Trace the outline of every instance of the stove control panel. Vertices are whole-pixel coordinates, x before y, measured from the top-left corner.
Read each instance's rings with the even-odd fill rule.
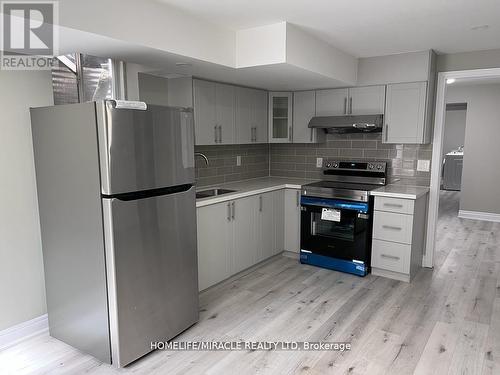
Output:
[[[323,169],[328,170],[345,170],[360,171],[381,172],[385,172],[387,167],[387,162],[369,162],[349,161],[325,160],[323,165]]]

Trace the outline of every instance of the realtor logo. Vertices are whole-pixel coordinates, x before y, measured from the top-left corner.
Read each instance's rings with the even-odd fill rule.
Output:
[[[2,17],[2,44],[1,48],[2,56],[0,69],[32,70],[49,69],[52,67],[52,57],[57,54],[57,27],[58,5],[56,1],[1,1]]]

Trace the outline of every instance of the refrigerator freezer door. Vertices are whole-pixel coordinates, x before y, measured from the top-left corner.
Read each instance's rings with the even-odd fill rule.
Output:
[[[187,109],[149,105],[146,110],[134,109],[116,108],[116,102],[112,100],[97,104],[97,115],[102,191],[103,195],[111,195],[185,184],[192,184],[194,180],[194,129],[192,112]]]
[[[120,366],[124,366],[151,351],[151,341],[168,341],[198,321],[198,293],[195,188],[191,187],[188,191],[136,200],[123,201],[116,198],[103,199],[106,245],[106,255],[109,301],[112,362]]]

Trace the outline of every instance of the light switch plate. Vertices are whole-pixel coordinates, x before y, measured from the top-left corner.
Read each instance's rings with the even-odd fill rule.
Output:
[[[430,160],[418,160],[417,163],[417,171],[428,172],[430,171]]]
[[[319,158],[321,157],[317,158],[316,159],[316,166],[317,168],[321,168],[323,164],[323,158]]]
[[[241,156],[239,155],[237,156],[236,157],[236,166],[241,166]]]

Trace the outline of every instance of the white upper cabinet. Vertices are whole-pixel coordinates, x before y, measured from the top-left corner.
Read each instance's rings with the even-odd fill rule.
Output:
[[[426,111],[428,111],[427,98],[427,82],[418,82],[414,83],[404,83],[387,85],[387,94],[385,112],[385,123],[383,131],[383,141],[386,143],[411,143],[418,144],[428,142],[427,135],[430,132],[425,128],[429,125],[430,121],[426,121]]]
[[[253,139],[252,110],[252,97],[251,92],[249,89],[241,87],[235,87],[236,97],[236,132],[237,136],[236,139],[236,143],[241,144],[251,143]]]
[[[195,132],[195,139],[196,145],[210,145],[219,143],[219,130],[216,119],[216,106],[215,102],[216,98],[215,89],[215,83],[201,80],[194,80],[193,84],[194,88],[194,110]]]
[[[193,93],[194,101],[196,145],[231,144],[262,143],[267,143],[268,138],[267,111],[267,91],[247,88],[195,79],[193,83]]]
[[[385,86],[381,85],[377,86],[357,87],[346,89],[316,90],[316,116],[327,116],[373,114],[380,114],[384,112],[385,98]]]
[[[300,91],[293,94],[293,122],[292,139],[293,143],[317,143],[324,142],[326,137],[325,132],[321,129],[313,129],[308,127],[311,118],[315,116],[316,110],[316,91]]]
[[[349,93],[348,110],[349,114],[357,115],[368,114],[383,114],[385,105],[385,85],[380,85],[376,86],[359,87],[349,88]]]
[[[268,143],[268,96],[266,91],[260,90],[252,90],[252,102],[253,106],[252,111],[252,127],[254,128],[253,133],[253,143]]]
[[[344,115],[348,114],[348,89],[331,89],[327,90],[316,90],[316,116],[329,116]]]
[[[268,131],[267,124],[267,91],[238,87],[236,87],[236,124],[237,134],[236,143],[240,144],[255,143],[267,143],[267,135]]]
[[[234,86],[216,83],[215,86],[215,101],[216,121],[218,141],[219,144],[229,144],[234,143],[235,137],[235,103]]]
[[[292,92],[271,92],[269,95],[269,141],[272,143],[292,143]]]

